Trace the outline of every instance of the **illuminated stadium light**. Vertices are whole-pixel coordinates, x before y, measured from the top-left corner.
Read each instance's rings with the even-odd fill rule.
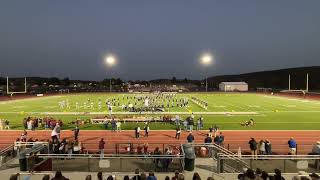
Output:
[[[213,57],[211,54],[205,53],[207,54],[203,54],[201,58],[201,63],[204,65],[208,65],[212,63]]]
[[[106,55],[105,61],[106,65],[110,66],[114,66],[116,63],[116,59],[114,55],[108,55],[107,57]]]

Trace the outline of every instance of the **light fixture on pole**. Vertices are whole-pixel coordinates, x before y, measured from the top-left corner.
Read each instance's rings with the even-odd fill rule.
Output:
[[[107,55],[105,58],[105,62],[106,66],[110,67],[110,68],[116,65],[117,60],[115,56],[113,55]],[[112,79],[110,76],[110,92],[112,92]]]
[[[202,55],[200,59],[201,60],[201,64],[206,67],[210,65],[211,65],[211,64],[213,60],[213,56],[209,53],[206,53]],[[207,71],[206,73],[206,80],[205,78],[206,82],[206,93],[208,90],[208,84]]]

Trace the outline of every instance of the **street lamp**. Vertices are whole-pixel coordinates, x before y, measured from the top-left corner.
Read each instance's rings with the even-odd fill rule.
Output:
[[[107,55],[105,58],[105,62],[106,66],[110,67],[110,68],[114,66],[115,66],[117,61],[115,56],[113,55]],[[110,92],[112,92],[112,79],[110,76]]]
[[[210,54],[208,53],[206,53],[202,55],[200,59],[201,61],[201,63],[202,65],[207,67],[207,66],[211,65],[212,62],[214,57]],[[208,84],[207,71],[206,74],[206,93],[208,90]]]

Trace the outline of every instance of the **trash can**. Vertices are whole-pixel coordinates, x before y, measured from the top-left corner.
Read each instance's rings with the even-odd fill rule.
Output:
[[[24,158],[19,158],[20,171],[27,171],[27,160],[24,156]]]
[[[195,167],[195,157],[196,159],[195,151],[191,144],[184,144],[183,147],[185,154],[185,170],[188,171],[193,171]]]

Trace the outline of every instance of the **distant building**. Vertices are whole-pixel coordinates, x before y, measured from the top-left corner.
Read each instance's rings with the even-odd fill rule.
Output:
[[[248,91],[248,84],[245,82],[221,82],[219,85],[219,90],[222,91],[228,92],[233,91],[239,91],[241,92]]]

